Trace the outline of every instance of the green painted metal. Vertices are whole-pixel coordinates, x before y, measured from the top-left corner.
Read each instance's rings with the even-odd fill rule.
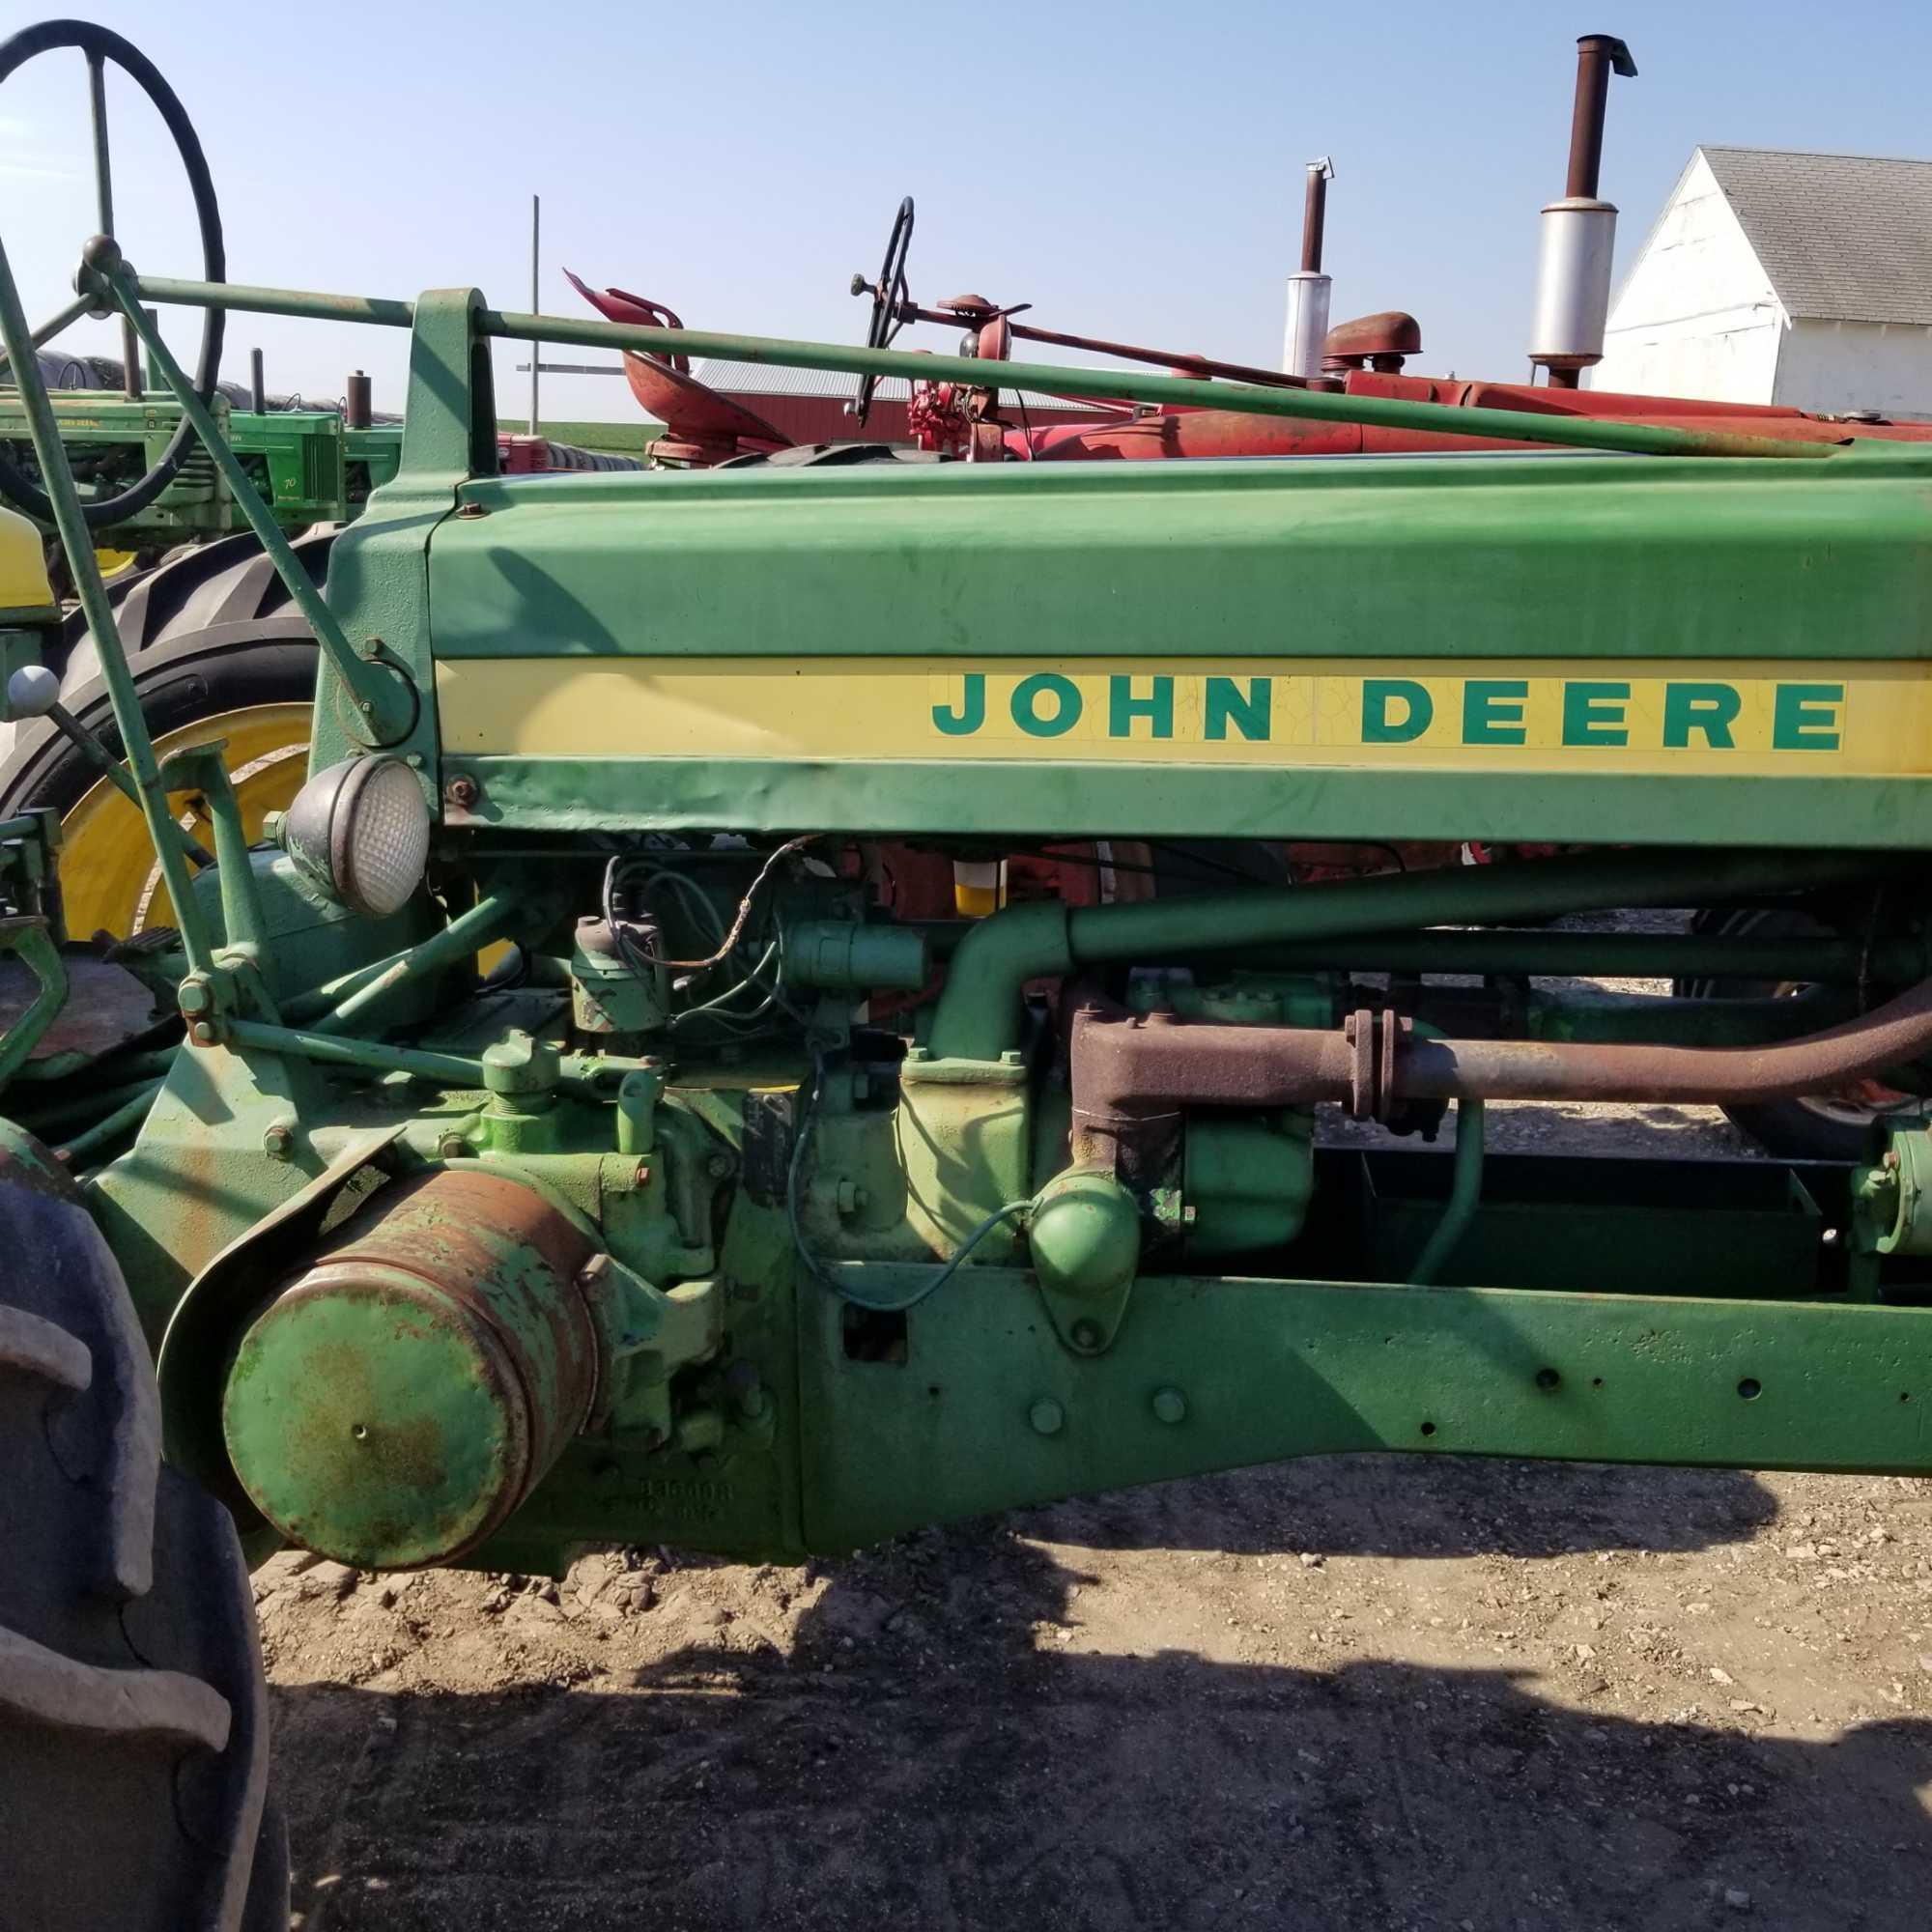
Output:
[[[1377,1450],[1881,1471],[1923,1469],[1932,1459],[1932,1309],[1637,1295],[1606,1301],[1589,1294],[1188,1276],[1143,1277],[1113,1350],[1094,1361],[1039,1342],[1035,1287],[1017,1270],[982,1270],[970,1296],[939,1297],[910,1317],[903,1363],[853,1360],[835,1295],[804,1290],[800,1394],[809,1548],[849,1548],[937,1520],[1293,1456]],[[1058,1404],[1065,1427],[1043,1438],[1028,1422],[1033,1404]],[[1182,1395],[1184,1420],[1162,1422],[1153,1402],[1163,1389]]]
[[[1000,380],[1016,387],[1083,397],[1098,392],[1127,401],[1226,409],[1240,412],[1542,442],[1556,446],[1697,457],[1824,459],[1838,453],[1834,445],[1789,443],[1752,437],[1530,415],[1488,409],[1406,402],[1105,370],[1096,384],[1094,372],[1047,364],[1004,362]],[[827,372],[973,384],[984,382],[985,363],[968,358],[705,331],[675,330],[511,311],[480,310],[477,327],[489,336],[554,345],[573,345],[811,369]],[[139,298],[150,303],[229,307],[314,319],[409,326],[415,318],[411,304],[395,300],[143,277],[134,285]]]
[[[1475,1215],[1480,1200],[1486,1138],[1484,1103],[1479,1099],[1461,1099],[1457,1104],[1454,1160],[1450,1195],[1441,1218],[1410,1272],[1410,1282],[1418,1287],[1435,1284]]]
[[[624,473],[469,482],[461,497],[484,514],[441,530],[430,563],[439,657],[519,656],[541,635],[544,655],[751,656],[1148,657],[1178,664],[1193,658],[1912,659],[1932,628],[1932,581],[1922,486],[1932,453],[1814,467],[1516,455],[1329,461],[905,466]],[[521,555],[570,554],[571,610],[560,622],[536,573],[505,578],[499,559],[512,545]],[[720,571],[753,514],[765,531],[757,571]],[[1843,617],[1828,627],[1807,620],[1824,603]]]
[[[1829,830],[1833,843],[1874,850],[1923,851],[1932,846],[1932,784],[1923,779],[1684,776],[1596,773],[1587,787],[1569,784],[1557,769],[1457,775],[1425,768],[1271,770],[1193,765],[1001,763],[971,770],[923,758],[861,766],[823,760],[450,757],[447,769],[473,779],[483,795],[473,819],[490,827],[569,837],[595,826],[624,832],[790,834],[805,825],[886,829],[904,836],[1036,838],[1048,827],[1064,838],[1157,837],[1190,838],[1225,836],[1234,811],[1244,836],[1273,839],[1433,838],[1448,824],[1474,839],[1590,843],[1612,832],[1620,842],[1798,849]]]
[[[1730,853],[1710,850],[1604,854],[1527,867],[1450,867],[1283,892],[1233,892],[1133,904],[1069,909],[1058,904],[1014,907],[982,921],[957,950],[925,1043],[936,1056],[989,1061],[1016,1043],[1021,989],[1029,980],[1104,961],[1136,960],[1435,924],[1463,924],[1555,916],[1602,905],[1643,906],[1697,904],[1805,884],[1815,886],[1884,875],[1889,862],[1836,852]]]
[[[46,321],[33,328],[28,335],[28,343],[36,349],[60,334],[71,325],[91,312],[96,307],[96,298],[91,293],[77,296]],[[12,348],[0,344],[0,373],[11,367]]]
[[[1330,968],[1454,975],[1514,974],[1526,976],[1726,980],[1740,981],[1870,981],[1882,984],[1906,984],[1932,975],[1932,952],[1920,939],[1891,934],[1871,940],[1793,939],[1616,932],[1556,932],[1516,929],[1491,932],[1463,930],[1365,935],[1349,939],[1277,942],[1246,959],[1238,949],[1226,957],[1286,970]]]
[[[392,476],[399,462],[401,430],[389,425],[346,432],[341,415],[327,411],[277,411],[263,414],[235,408],[218,392],[207,406],[210,417],[283,529],[292,533],[321,522],[342,522],[358,514],[368,490]],[[181,419],[181,406],[162,393],[133,401],[99,391],[57,392],[50,397],[64,444],[72,456],[99,461],[122,452],[129,479],[154,465],[170,440]],[[119,548],[131,549],[222,534],[245,526],[219,467],[196,456],[153,504],[115,526],[111,534]],[[16,394],[0,390],[0,440],[26,440],[26,414]]]
[[[1189,1118],[1184,1128],[1181,1195],[1184,1215],[1184,1251],[1190,1267],[1251,1260],[1256,1254],[1282,1250],[1301,1234],[1314,1197],[1314,1118],[1310,1113],[1287,1112],[1264,1118],[1204,1110]]]
[[[25,1065],[67,999],[70,981],[58,948],[43,920],[32,916],[0,919],[0,959],[12,954],[27,966],[38,987],[33,1001],[0,1035],[0,1086],[4,1086]]]
[[[204,451],[221,472],[232,498],[275,567],[291,598],[309,626],[334,676],[343,684],[358,720],[355,734],[362,744],[394,745],[412,725],[416,705],[410,689],[375,660],[375,647],[365,643],[361,652],[353,646],[336,616],[288,545],[287,537],[156,327],[124,271],[109,271],[102,275],[105,288],[140,337],[152,360],[199,436]]]
[[[579,1279],[592,1246],[567,1219],[509,1174],[446,1169],[375,1197],[247,1329],[225,1385],[222,1421],[229,1457],[243,1489],[269,1521],[316,1549],[365,1567],[413,1567],[462,1554],[497,1528],[588,1418],[601,1353]]]
[[[1833,981],[1829,994],[1777,1003],[1494,1001],[1499,1019],[1532,1039],[1760,1041],[1837,1017],[1923,974],[1932,778],[1662,777],[1600,769],[1244,764],[869,757],[457,756],[440,742],[436,681],[535,656],[558,673],[885,658],[971,678],[981,662],[1561,662],[1918,664],[1932,639],[1932,454],[1795,445],[1136,376],[1106,386],[1146,400],[1575,442],[1599,453],[1377,463],[914,467],[497,479],[488,343],[507,335],[973,382],[981,363],[500,314],[467,288],[393,304],[145,279],[116,294],[412,327],[408,423],[394,470],[334,549],[327,599],[341,640],[317,693],[316,767],[364,744],[363,682],[393,676],[412,701],[385,723],[437,810],[435,890],[402,926],[325,926],[219,831],[229,941],[183,981],[190,1035],[89,1187],[153,1335],[178,1311],[161,1377],[176,1451],[239,1509],[353,1561],[554,1565],[578,1540],[675,1541],[741,1555],[838,1548],[938,1519],[1282,1456],[1374,1448],[1886,1469],[1932,1468],[1932,1268],[1887,1231],[1918,1171],[1486,1158],[1480,1103],[1459,1110],[1455,1154],[1319,1150],[1310,1115],[1228,1106],[1183,1113],[1118,1171],[1069,1170],[1065,1003],[1143,966],[1196,975],[1175,1006],[1223,1019],[1326,1026],[1343,986],[1295,967],[1500,974],[1603,969]],[[932,935],[868,908],[834,838],[810,852],[843,876],[750,890],[761,860],[711,833],[921,835],[972,857],[1062,838],[1546,839],[1628,848],[1584,858],[1094,906],[1014,905],[957,937],[941,997],[921,1008]],[[697,835],[649,848],[720,915],[707,952],[744,897],[748,948],[716,969],[654,963],[627,985],[578,932],[644,830]],[[1438,930],[1616,907],[1697,905],[1797,894],[1836,922],[1822,942]],[[564,1266],[481,1212],[442,1212],[350,1282],[337,1216],[367,1190],[356,1230],[442,1187],[513,1190],[571,1251]],[[477,994],[468,957],[517,908],[517,980]],[[1005,365],[1029,387],[1092,386],[1090,374]],[[757,1017],[713,1021],[731,976]],[[507,1378],[494,1351],[509,1333],[532,1358]],[[1056,981],[1051,1018],[1022,993]]]
[[[153,748],[85,521],[83,510],[35,355],[12,270],[0,245],[0,336],[12,357],[43,488],[50,500],[79,603],[93,636],[129,771],[138,789],[142,810],[177,917],[189,965],[199,971],[208,968],[210,945],[207,923],[190,891],[186,864],[159,779]]]

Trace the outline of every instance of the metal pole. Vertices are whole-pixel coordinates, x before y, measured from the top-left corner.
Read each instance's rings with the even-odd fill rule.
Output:
[[[1301,266],[1303,272],[1318,273],[1321,272],[1325,219],[1326,182],[1332,172],[1327,158],[1308,163],[1305,194]]]
[[[1363,423],[1381,427],[1658,456],[1828,459],[1853,440],[1828,443],[1499,410],[1329,393],[1289,386],[1279,388],[1007,361],[998,366],[1002,385],[1079,397],[1100,392],[1124,399],[1228,411],[1237,413]],[[476,317],[480,333],[496,338],[783,366],[827,372],[984,385],[988,364],[977,359],[484,309]],[[131,284],[150,301],[397,327],[412,325],[413,303],[390,299],[144,277]]]
[[[88,53],[90,113],[97,186],[98,232],[110,237],[115,233],[111,167],[104,79],[104,62],[98,54]],[[131,326],[124,320],[122,327],[125,397],[129,400],[141,400],[143,389],[135,334]]]
[[[213,952],[205,910],[192,890],[179,829],[170,811],[139,697],[119,635],[115,614],[102,582],[83,509],[38,364],[28,344],[28,328],[4,246],[0,243],[0,334],[14,359],[20,395],[43,481],[108,692],[112,711],[140,798],[140,805],[171,901],[190,972],[211,972]]]
[[[539,263],[540,213],[540,197],[531,194],[531,224],[530,298],[533,312],[540,310]],[[539,388],[540,381],[541,344],[533,344],[530,364],[530,385],[528,422],[528,433],[534,437],[540,433]]]
[[[1572,133],[1565,192],[1568,197],[1595,199],[1599,193],[1611,49],[1622,43],[1601,34],[1579,38]]]
[[[414,707],[407,690],[393,676],[358,656],[226,440],[222,438],[191,383],[146,319],[124,270],[101,270],[114,298],[139,329],[162,375],[213,461],[221,471],[230,492],[317,639],[319,645],[367,724],[374,743],[395,743],[413,723]]]
[[[250,350],[250,373],[251,404],[253,412],[258,414],[266,413],[268,410],[263,351],[258,347]]]
[[[78,319],[89,314],[97,306],[93,296],[82,296],[66,305],[52,317],[30,332],[29,343],[36,349],[61,332]],[[11,366],[11,354],[0,348],[0,372]]]

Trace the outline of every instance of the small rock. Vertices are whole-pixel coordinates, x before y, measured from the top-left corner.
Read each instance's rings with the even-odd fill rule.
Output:
[[[1784,1553],[1788,1559],[1801,1561],[1814,1560],[1819,1554],[1818,1547],[1812,1543],[1799,1543],[1786,1547]]]
[[[624,1596],[623,1603],[633,1613],[645,1613],[655,1608],[659,1601],[658,1592],[649,1576],[640,1576]]]
[[[735,1621],[734,1612],[723,1606],[716,1606],[708,1610],[701,1612],[696,1620],[700,1627],[713,1628],[724,1628]]]
[[[553,1605],[559,1605],[560,1594],[555,1581],[544,1578],[535,1588],[534,1593],[541,1601]]]
[[[397,1587],[391,1583],[384,1583],[379,1591],[378,1600],[383,1607],[389,1608],[396,1605],[399,1595]]]
[[[1579,1642],[1574,1645],[1574,1653],[1578,1661],[1588,1661],[1594,1658],[1597,1654],[1594,1646],[1587,1643]]]
[[[1325,1557],[1320,1552],[1304,1551],[1299,1553],[1299,1561],[1302,1567],[1312,1569],[1324,1567]]]
[[[1723,1895],[1724,1903],[1728,1909],[1741,1913],[1748,1912],[1751,1908],[1752,1898],[1748,1890],[1736,1887],[1725,1888]]]
[[[1734,1684],[1735,1680],[1728,1672],[1719,1666],[1711,1666],[1709,1672],[1711,1679],[1716,1683],[1721,1686],[1730,1686]]]
[[[835,1587],[823,1600],[820,1612],[828,1632],[845,1641],[869,1641],[881,1633],[895,1606],[883,1598],[859,1589]]]
[[[340,1600],[347,1597],[356,1589],[360,1576],[354,1568],[332,1560],[324,1559],[315,1566],[310,1574],[312,1582]]]

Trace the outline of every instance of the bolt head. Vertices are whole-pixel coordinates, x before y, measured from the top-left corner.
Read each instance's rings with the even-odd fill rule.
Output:
[[[1065,1422],[1065,1411],[1058,1402],[1049,1398],[1041,1398],[1032,1405],[1029,1411],[1029,1421],[1035,1432],[1043,1436],[1052,1436],[1061,1432]]]
[[[1155,1418],[1163,1424],[1178,1425],[1185,1419],[1187,1407],[1184,1396],[1177,1389],[1170,1387],[1158,1390],[1152,1398],[1151,1406]]]
[[[178,987],[177,998],[179,1010],[185,1015],[192,1016],[208,1013],[213,1007],[213,990],[208,980],[200,975],[185,978]]]
[[[437,1151],[440,1158],[446,1160],[464,1157],[469,1152],[469,1143],[462,1134],[448,1131],[440,1137],[437,1146]]]
[[[293,1130],[286,1122],[273,1122],[265,1130],[263,1140],[264,1151],[271,1159],[286,1160],[292,1156],[295,1146],[295,1135]]]
[[[731,1159],[726,1153],[715,1152],[706,1161],[706,1172],[713,1179],[722,1179],[730,1174],[732,1167]]]
[[[195,1043],[203,1045],[213,1045],[215,1039],[215,1028],[208,1021],[201,1021],[194,1024],[191,1030],[191,1037]]]
[[[1091,1320],[1083,1319],[1074,1323],[1071,1332],[1071,1339],[1076,1347],[1086,1350],[1098,1349],[1103,1339],[1102,1331],[1098,1323]]]

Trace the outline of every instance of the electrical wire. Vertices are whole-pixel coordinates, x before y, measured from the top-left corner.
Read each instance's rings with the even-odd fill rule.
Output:
[[[1009,1202],[992,1212],[971,1230],[950,1260],[913,1293],[895,1301],[878,1300],[857,1293],[827,1271],[807,1243],[802,1224],[800,1184],[805,1153],[817,1120],[826,1072],[824,1055],[814,1050],[812,1085],[794,1136],[786,1179],[786,1207],[789,1231],[800,1262],[813,1279],[851,1305],[875,1313],[900,1313],[918,1305],[952,1279],[981,1240],[1002,1223],[1030,1209],[1029,1201]]]
[[[665,959],[659,963],[673,970],[695,972],[707,970],[723,962],[736,946],[747,923],[754,897],[781,859],[817,839],[821,835],[811,834],[789,839],[772,852],[740,901],[730,927],[715,952],[706,958],[695,960]]]

